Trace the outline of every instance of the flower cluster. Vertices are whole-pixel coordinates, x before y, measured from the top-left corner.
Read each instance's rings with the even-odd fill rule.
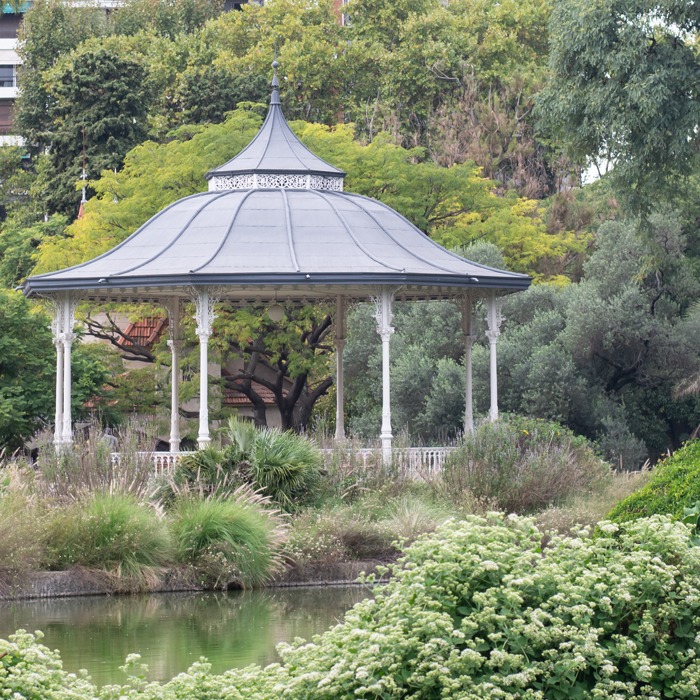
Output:
[[[282,663],[212,675],[203,661],[166,684],[147,683],[135,676],[127,686],[96,689],[85,680],[62,672],[57,658],[29,635],[21,634],[0,645],[11,661],[0,667],[0,697],[63,700],[82,697],[103,700],[191,700],[213,698],[224,700],[332,700],[336,698],[418,698],[530,700],[598,699],[605,700],[688,698],[700,696],[700,548],[693,544],[690,528],[661,515],[618,526],[603,524],[593,536],[583,529],[572,537],[552,536],[543,549],[543,535],[531,519],[492,514],[444,524],[437,532],[415,541],[395,568],[392,580],[372,599],[356,605],[343,622],[311,642],[280,646]]]

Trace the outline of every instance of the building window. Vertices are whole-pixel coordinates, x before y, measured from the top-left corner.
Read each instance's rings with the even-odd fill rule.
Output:
[[[16,71],[14,65],[0,65],[0,88],[12,88],[16,87]]]

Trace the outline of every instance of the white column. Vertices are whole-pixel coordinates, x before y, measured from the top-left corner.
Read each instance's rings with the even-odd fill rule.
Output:
[[[395,328],[391,327],[392,317],[392,300],[393,294],[391,290],[383,287],[379,297],[375,300],[376,312],[377,330],[381,337],[382,343],[382,421],[380,438],[382,446],[382,457],[385,464],[390,463],[392,458],[392,441],[390,391],[390,340]]]
[[[200,368],[199,423],[198,446],[203,449],[211,443],[209,428],[208,393],[208,342],[210,337],[215,316],[213,308],[216,300],[207,289],[197,290],[195,298],[196,310],[195,319],[197,323],[196,333],[200,342]]]
[[[57,450],[62,443],[63,433],[63,392],[64,388],[63,375],[64,352],[63,341],[63,309],[60,301],[56,301],[52,306],[52,312],[53,316],[51,325],[53,340],[57,352],[56,371],[55,404],[54,445]]]
[[[473,304],[470,296],[465,296],[463,300],[462,312],[462,316],[465,345],[465,402],[464,435],[470,435],[474,433],[473,396],[472,350],[475,337],[473,333]]]
[[[75,338],[73,331],[75,323],[75,312],[76,304],[67,293],[61,301],[63,309],[62,313],[64,322],[63,329],[63,407],[62,416],[63,420],[62,445],[71,445],[73,441],[72,418],[72,388],[71,357],[72,345]]]
[[[336,300],[336,319],[335,317],[336,331],[335,347],[336,349],[336,423],[335,438],[336,442],[341,442],[345,439],[344,410],[344,384],[343,355],[346,339],[345,297],[339,295]]]
[[[171,453],[178,453],[180,449],[179,404],[179,377],[180,371],[179,364],[181,347],[180,310],[180,300],[175,297],[168,306],[170,339],[167,341],[171,351],[171,422],[169,443]]]
[[[497,361],[496,346],[498,338],[500,335],[500,328],[503,318],[501,312],[499,300],[497,298],[495,292],[490,292],[487,302],[487,317],[488,329],[486,332],[490,346],[490,406],[489,417],[492,422],[498,421],[498,401],[497,378]]]

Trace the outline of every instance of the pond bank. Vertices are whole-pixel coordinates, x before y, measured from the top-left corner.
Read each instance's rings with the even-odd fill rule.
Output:
[[[58,598],[77,596],[112,595],[136,592],[141,593],[191,592],[210,590],[206,587],[194,584],[182,571],[172,570],[135,592],[131,585],[127,591],[123,581],[103,571],[76,567],[66,571],[50,571],[34,572],[7,582],[0,582],[0,600],[12,600]],[[356,582],[361,573],[371,574],[387,562],[374,560],[324,563],[310,563],[289,568],[280,576],[272,580],[266,587],[277,588],[312,586],[344,585]]]

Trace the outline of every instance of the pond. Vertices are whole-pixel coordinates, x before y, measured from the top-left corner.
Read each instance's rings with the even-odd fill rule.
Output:
[[[86,668],[96,684],[123,683],[126,677],[119,669],[128,653],[139,653],[149,668],[149,680],[165,681],[185,670],[202,655],[207,657],[215,673],[255,663],[264,665],[279,660],[274,648],[278,643],[300,637],[307,639],[326,630],[341,620],[346,610],[372,594],[365,586],[330,586],[314,588],[268,589],[248,591],[152,594],[139,596],[87,597],[24,601],[7,601],[0,603],[0,637],[5,639],[17,629],[41,630],[45,633],[44,645],[60,651],[65,669],[74,672]]]

